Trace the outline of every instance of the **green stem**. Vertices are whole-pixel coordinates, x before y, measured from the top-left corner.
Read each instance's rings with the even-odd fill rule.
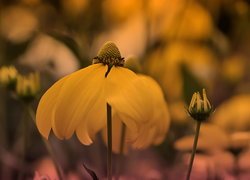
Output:
[[[28,116],[25,112],[25,116],[23,117],[25,117],[23,125],[24,125],[23,129],[24,133],[23,131],[24,137],[24,148],[23,146],[24,150],[23,154],[24,156],[22,157],[26,158],[28,147],[29,149],[30,135],[29,137],[30,133],[30,124],[28,120]]]
[[[125,139],[126,131],[126,127],[124,123],[122,123],[122,130],[120,140],[120,145],[119,154],[120,156],[123,155],[124,151]]]
[[[234,174],[236,178],[237,180],[239,176],[239,174],[240,173],[239,170],[240,170],[239,167],[239,155],[235,155],[237,156],[233,156],[235,157],[234,162]]]
[[[7,140],[6,138],[7,132],[6,128],[7,129],[6,112],[7,112],[6,107],[4,103],[5,101],[6,103],[6,97],[5,99],[6,92],[1,92],[4,90],[0,89],[0,94],[3,94],[3,96],[1,96],[0,105],[0,146],[3,147],[7,147]],[[1,179],[1,175],[0,177]]]
[[[62,169],[58,162],[57,161],[53,152],[53,150],[51,146],[48,141],[46,141],[43,137],[42,139],[43,141],[47,150],[51,157],[56,169],[58,175],[60,180],[64,180],[65,178],[64,179],[64,174]]]
[[[107,103],[107,137],[108,141],[107,144],[108,142],[107,157],[107,174],[108,180],[112,180],[112,110],[111,106]]]
[[[199,133],[201,124],[201,121],[197,121],[196,130],[195,136],[194,139],[193,148],[190,161],[188,169],[188,171],[187,175],[186,180],[189,180],[190,178],[191,173],[193,165],[193,163],[195,155],[198,142]]]
[[[58,176],[60,180],[64,180],[65,178],[64,179],[64,174],[62,169],[60,165],[57,161],[55,157],[56,157],[53,151],[52,147],[49,142],[49,141],[46,140],[42,137],[41,137],[44,144],[48,152],[51,157],[56,169]],[[29,115],[35,124],[36,124],[35,119],[35,114],[33,110],[30,105],[26,105],[26,108]]]
[[[23,166],[25,165],[27,153],[28,147],[29,130],[29,123],[27,119],[27,113],[25,112],[23,112],[21,120],[21,124],[22,123],[20,128],[21,128],[20,130],[22,135],[21,138],[22,143],[21,146],[20,157],[22,165]],[[24,178],[24,172],[22,168],[19,174],[17,179],[20,180]]]
[[[122,127],[120,139],[119,155],[118,156],[118,163],[116,167],[117,167],[116,178],[114,179],[119,180],[120,173],[121,169],[121,165],[123,164],[122,160],[123,161],[122,157],[124,153],[125,138],[126,132],[126,127],[124,123],[122,123],[121,127],[122,125]]]

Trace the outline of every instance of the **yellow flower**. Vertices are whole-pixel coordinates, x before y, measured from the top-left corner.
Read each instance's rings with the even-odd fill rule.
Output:
[[[174,37],[176,35],[178,39],[199,40],[205,39],[211,37],[214,29],[213,24],[212,18],[209,12],[204,8],[196,2],[191,3],[187,6],[183,7],[181,3],[185,3],[184,1],[180,2],[177,1],[169,3],[176,9],[171,9],[172,15],[163,15],[162,20],[163,18],[162,24],[159,25],[157,30],[162,34],[163,38],[170,39]],[[185,8],[184,12],[183,8]]]
[[[212,51],[206,47],[193,43],[181,41],[176,41],[169,44],[164,50],[160,51],[161,50],[156,51],[149,56],[145,64],[145,67],[148,73],[158,81],[162,86],[165,93],[169,100],[177,101],[175,100],[180,98],[181,100],[184,86],[184,79],[182,75],[183,70],[183,66],[187,68],[188,72],[190,72],[196,79],[207,87],[211,88],[215,77],[214,75],[218,72],[218,64],[214,55]]]
[[[126,137],[125,141],[130,143],[137,147],[143,147],[147,146],[147,139],[142,139],[149,136],[151,142],[154,137],[155,144],[163,140],[168,127],[169,121],[166,111],[167,112],[162,93],[157,84],[153,86],[147,83],[149,80],[145,80],[128,69],[122,67],[124,62],[116,45],[111,42],[107,42],[99,52],[97,57],[93,61],[94,64],[69,75],[56,82],[42,97],[38,106],[36,117],[37,126],[41,134],[47,139],[51,129],[59,139],[69,139],[75,131],[78,138],[83,144],[88,145],[92,143],[97,132],[101,131],[105,132],[107,124],[106,119],[106,108],[107,102],[112,108],[112,119],[114,136],[113,141],[119,136],[120,132],[120,125],[124,124],[126,128]],[[116,143],[112,145],[115,147],[120,146]],[[157,92],[153,91],[157,88]],[[154,88],[152,91],[150,88]]]
[[[239,56],[240,55],[234,55],[224,60],[222,63],[221,71],[224,79],[229,83],[233,84],[238,83],[243,79],[247,71],[246,72],[247,67],[246,62],[247,62],[244,58]]]
[[[71,17],[76,17],[85,11],[89,4],[89,1],[87,0],[74,0],[70,1],[66,0],[63,0],[61,1],[62,5],[61,3],[63,9],[66,14],[67,15]]]
[[[166,133],[169,127],[170,118],[166,103],[164,99],[162,91],[160,87],[155,80],[148,76],[143,75],[139,75],[133,83],[126,87],[123,91],[127,91],[129,97],[129,93],[134,91],[136,87],[138,94],[134,94],[139,98],[137,98],[138,102],[141,101],[140,108],[144,108],[144,104],[147,100],[147,105],[151,106],[150,112],[148,117],[144,119],[144,123],[140,124],[135,128],[137,129],[134,133],[132,129],[125,129],[125,136],[127,140],[127,144],[131,139],[132,141],[130,143],[132,148],[146,148],[151,145],[157,145],[161,143],[165,138]],[[121,138],[123,124],[121,119],[116,119],[118,120],[113,121],[113,151],[117,153],[120,151]],[[122,103],[126,105],[127,97],[122,95],[126,92],[120,92],[120,95],[119,95],[113,99],[113,103]],[[106,143],[107,142],[106,135],[106,128],[104,128],[103,132],[103,137]],[[137,135],[136,140],[133,141],[134,137],[130,136],[136,133]],[[127,151],[129,147],[125,145],[123,151]],[[125,109],[129,113],[130,109]],[[133,109],[131,106],[131,112]]]
[[[0,84],[1,84],[11,89],[14,89],[16,85],[17,77],[18,73],[15,67],[13,66],[8,66],[10,67],[3,66],[5,67],[1,67],[0,72]]]
[[[103,10],[104,18],[109,20],[109,22],[114,23],[124,22],[125,21],[132,17],[138,12],[139,12],[143,5],[141,0],[133,1],[135,0],[120,0],[119,2],[115,0],[104,0],[102,6]]]
[[[199,140],[197,145],[197,149],[204,151],[209,151],[222,150],[228,148],[230,143],[230,139],[225,131],[216,125],[208,123],[204,123],[202,127],[201,125]],[[194,135],[187,135],[189,136],[185,136],[177,140],[174,144],[174,146],[177,150],[182,151],[188,151],[192,150],[193,146],[193,143]]]
[[[249,131],[250,129],[250,120],[249,122],[250,117],[250,113],[249,109],[250,103],[250,95],[248,94],[240,94],[232,97],[221,104],[220,104],[211,118],[212,122],[224,129],[228,132],[232,133],[240,131]]]
[[[17,79],[16,92],[19,98],[23,100],[28,102],[34,99],[40,90],[40,77],[38,73],[30,73],[28,76],[18,75]]]
[[[195,92],[192,97],[188,110],[189,113],[191,117],[192,117],[196,120],[201,121],[206,120],[210,115],[213,110],[213,109],[207,97],[205,89],[203,89],[203,100],[199,92]]]
[[[0,21],[0,32],[1,36],[2,36],[13,43],[23,43],[33,36],[37,29],[39,25],[38,19],[32,11],[22,6],[17,5],[5,7],[1,12]]]

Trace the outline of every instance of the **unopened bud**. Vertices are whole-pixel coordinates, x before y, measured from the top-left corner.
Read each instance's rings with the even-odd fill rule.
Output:
[[[213,111],[213,109],[207,97],[205,89],[203,89],[202,96],[203,96],[202,98],[199,92],[195,92],[192,97],[188,110],[188,112],[192,118],[199,121],[203,121],[207,119]]]

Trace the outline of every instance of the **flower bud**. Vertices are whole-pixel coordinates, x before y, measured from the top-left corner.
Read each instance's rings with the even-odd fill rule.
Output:
[[[17,80],[16,92],[18,97],[26,102],[31,102],[36,96],[40,90],[40,77],[38,73],[30,73],[28,76],[18,75]]]
[[[188,112],[192,118],[198,121],[203,121],[207,119],[213,111],[213,109],[207,97],[205,89],[204,88],[202,93],[203,99],[201,96],[199,92],[195,92],[192,97],[188,110]]]
[[[16,86],[17,77],[18,73],[15,67],[13,66],[11,66],[7,67],[5,66],[0,68],[0,84],[1,84],[11,90],[14,90]]]

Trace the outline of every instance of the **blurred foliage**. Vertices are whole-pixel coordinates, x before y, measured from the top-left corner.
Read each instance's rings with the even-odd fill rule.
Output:
[[[172,122],[170,130],[163,145],[156,147],[161,157],[174,163],[178,153],[173,147],[175,140],[182,136],[193,133],[193,121],[182,111],[189,102],[194,91],[198,91],[205,87],[212,102],[216,108],[234,96],[245,94],[249,99],[250,91],[250,50],[250,3],[246,0],[179,0],[175,1],[167,0],[140,0],[136,1],[130,0],[94,0],[1,0],[0,5],[0,65],[14,65],[25,74],[29,72],[37,71],[41,72],[42,93],[57,79],[90,64],[97,50],[104,41],[113,40],[121,49],[121,54],[127,58],[133,56],[141,66],[140,72],[152,76],[162,87],[168,104]],[[21,103],[13,98],[13,95],[1,87],[0,92],[0,137],[1,157],[3,150],[15,154],[21,153],[17,150],[20,146],[20,133],[18,129],[22,122],[20,117],[25,114]],[[91,157],[96,156],[93,152],[98,152],[98,148],[105,149],[103,144],[89,147],[82,147],[74,138],[70,141],[61,144],[53,137],[51,140],[58,151],[58,156],[65,169],[77,171],[80,177],[85,177],[76,168],[83,158],[90,168],[97,167],[96,171],[103,175],[103,163],[91,161]],[[43,145],[39,144],[39,134],[31,137],[34,145],[30,150],[30,155],[33,163],[46,154]],[[0,174],[7,172],[16,172],[10,178],[15,178],[17,169],[5,170],[6,163],[0,162]],[[246,104],[238,102],[237,107],[232,107],[230,111]],[[31,126],[30,134],[37,133],[35,127]],[[31,105],[36,110],[37,99]],[[75,157],[69,158],[73,153],[77,153]],[[241,122],[249,118],[241,117]],[[244,130],[250,131],[250,127]]]

